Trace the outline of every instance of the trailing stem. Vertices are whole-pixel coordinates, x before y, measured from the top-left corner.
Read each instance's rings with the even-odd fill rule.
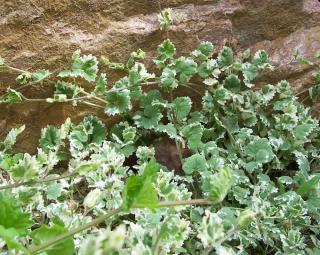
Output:
[[[32,247],[28,250],[31,254],[35,254],[57,243],[78,233],[85,230],[100,224],[107,220],[108,219],[124,211],[122,207],[115,209],[99,217],[88,223],[78,227],[72,229],[67,232],[60,235],[37,246]],[[184,206],[193,205],[209,205],[214,204],[210,201],[205,199],[195,199],[193,200],[170,201],[167,201],[159,202],[158,207]]]

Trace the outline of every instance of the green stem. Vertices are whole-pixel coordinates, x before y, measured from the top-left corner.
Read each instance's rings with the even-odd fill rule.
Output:
[[[183,164],[183,157],[180,145],[178,141],[176,140],[178,139],[174,139],[180,162],[181,162],[181,167]],[[176,120],[176,114],[174,110],[172,110],[171,115],[169,111],[169,113],[171,117],[173,124],[176,130],[178,130],[178,124]],[[173,100],[173,96],[171,91],[170,96],[171,103]]]
[[[29,72],[18,68],[17,68],[10,66],[6,65],[3,67],[9,70],[21,73],[27,73]]]
[[[25,101],[30,102],[47,102],[47,98],[39,99],[34,99],[26,98],[26,97],[22,95],[22,97]],[[78,101],[89,98],[91,97],[87,96],[82,96],[84,97],[73,98],[64,100],[63,103],[66,102]]]
[[[123,211],[122,207],[115,209],[106,214],[103,215],[88,223],[83,225],[76,228],[74,228],[65,233],[60,235],[37,246],[32,247],[28,250],[32,254],[38,253],[38,252],[43,250],[54,244],[55,244],[80,232],[102,223],[113,216],[118,214]],[[158,204],[158,207],[182,206],[195,205],[209,205],[214,204],[210,201],[205,199],[196,199],[192,200],[188,200],[168,201],[163,201]]]
[[[202,96],[203,96],[203,94],[194,88],[185,84],[181,84],[181,86],[188,88],[192,90],[198,94]]]
[[[152,254],[154,255],[158,255],[160,252],[161,237],[162,227],[163,227],[165,223],[164,223],[160,229],[155,241],[153,246],[152,249]]]
[[[97,108],[104,109],[104,107],[90,102],[86,101],[82,101],[79,103],[81,103]]]
[[[190,200],[186,200],[168,201],[159,202],[158,207],[162,207],[179,206],[196,205],[212,205],[213,203],[212,201],[205,199],[194,199]]]
[[[85,91],[82,91],[82,93],[86,95],[88,98],[92,98],[104,103],[105,105],[107,102],[107,101],[99,97],[93,95]]]
[[[37,184],[54,181],[62,179],[69,178],[75,175],[77,173],[68,173],[66,174],[62,174],[61,176],[48,178],[46,179],[38,180],[34,180],[23,182],[18,182],[4,186],[1,186],[0,189],[1,190],[16,188],[22,186],[28,186],[33,184]]]
[[[90,222],[81,226],[74,228],[69,231],[43,243],[37,246],[31,247],[28,251],[32,254],[38,253],[38,252],[43,250],[50,246],[74,235],[82,231],[87,229],[104,222],[105,221],[115,215],[121,212],[123,208],[119,208],[113,210],[106,214],[101,216]]]

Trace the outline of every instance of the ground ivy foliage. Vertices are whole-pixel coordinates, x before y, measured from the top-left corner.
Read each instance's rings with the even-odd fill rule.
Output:
[[[177,51],[172,41],[166,39],[157,48],[155,54],[151,56],[140,49],[129,55],[127,63],[114,63],[104,56],[100,58],[77,51],[73,54],[70,66],[59,72],[56,77],[48,70],[29,72],[12,67],[0,57],[0,72],[18,72],[16,84],[0,97],[0,102],[15,104],[35,101],[71,103],[75,106],[83,104],[103,112],[107,117],[86,116],[81,122],[73,123],[69,118],[60,126],[48,126],[42,129],[36,154],[17,152],[14,145],[26,126],[13,128],[0,143],[0,244],[1,254],[114,254],[287,254],[319,254],[320,195],[319,156],[319,120],[311,116],[313,109],[301,103],[287,81],[280,81],[274,84],[256,84],[260,76],[273,70],[266,52],[261,50],[253,54],[248,50],[238,55],[227,45],[218,50],[209,42],[203,42],[188,56],[177,56]],[[158,137],[171,140],[181,166],[174,169],[157,161],[157,141]],[[44,99],[27,98],[20,90],[19,86],[40,86],[46,82],[55,83],[55,91],[52,97]],[[171,10],[166,9],[159,16],[161,30],[167,30],[173,22]],[[314,73],[315,85],[307,91],[312,102],[318,101],[320,76],[318,72]],[[123,77],[111,84],[108,78],[108,69],[120,71]],[[198,96],[198,101],[180,93],[188,90]],[[296,60],[301,64],[313,64],[297,54]],[[115,125],[105,125],[107,119],[117,117]]]

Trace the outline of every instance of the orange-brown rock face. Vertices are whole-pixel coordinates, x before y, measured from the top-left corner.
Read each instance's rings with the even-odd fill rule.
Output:
[[[219,46],[228,43],[237,51],[250,47],[251,49],[265,48],[269,54],[274,65],[278,67],[275,72],[264,77],[266,82],[276,82],[281,79],[289,79],[298,90],[308,85],[310,81],[307,74],[311,72],[310,68],[298,66],[291,62],[293,50],[298,48],[302,55],[310,58],[320,46],[320,2],[316,0],[155,0],[54,0],[50,1],[36,0],[16,0],[10,1],[0,0],[0,55],[13,65],[28,70],[39,68],[47,68],[54,71],[67,66],[72,52],[76,49],[99,56],[105,54],[115,61],[124,61],[131,51],[140,48],[151,54],[159,43],[166,37],[160,32],[157,17],[160,8],[171,7],[174,13],[174,24],[169,31],[169,37],[176,44],[179,54],[187,54],[202,40],[210,41]],[[25,123],[27,127],[26,131],[19,143],[19,149],[33,151],[36,146],[41,129],[48,124],[61,124],[69,115],[76,121],[93,110],[83,107],[73,108],[69,105],[50,105],[39,103],[16,105],[14,106],[0,105],[0,136],[2,136],[11,128]],[[45,97],[52,93],[52,87],[47,85],[26,92],[34,97]],[[14,76],[0,73],[0,92],[14,83]]]

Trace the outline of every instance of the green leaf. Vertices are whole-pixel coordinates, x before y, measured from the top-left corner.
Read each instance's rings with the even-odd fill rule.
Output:
[[[56,87],[55,94],[58,95],[65,95],[70,98],[74,98],[78,93],[79,88],[74,84],[72,83],[61,81],[57,81],[56,85],[54,86]]]
[[[212,95],[207,91],[206,91],[204,96],[202,98],[202,103],[203,111],[207,112],[211,112],[214,108],[214,101]]]
[[[26,153],[25,152],[23,159],[19,160],[17,164],[10,168],[9,172],[14,180],[22,181],[26,181],[31,180],[38,176],[40,171],[40,167],[41,167],[35,156],[32,156]]]
[[[247,155],[252,157],[259,163],[267,163],[271,161],[274,157],[273,151],[268,139],[264,138],[260,138],[256,140],[251,142],[246,146],[245,151]]]
[[[221,241],[225,236],[223,221],[223,219],[221,219],[217,213],[213,213],[209,210],[205,210],[205,214],[202,218],[202,222],[197,229],[199,239],[200,239],[203,246],[208,250],[213,248],[214,246],[216,251],[220,249],[220,250],[223,249],[221,245]],[[220,253],[215,253],[218,255],[231,255],[225,251],[221,251]]]
[[[166,67],[163,71],[161,76],[160,77],[160,88],[161,88],[167,91],[170,90],[174,89],[178,87],[178,81],[176,78],[176,71],[172,69]]]
[[[135,124],[139,127],[144,127],[142,128],[148,129],[155,128],[158,124],[161,119],[162,119],[163,115],[154,107],[150,106],[151,107],[146,107],[143,112],[140,111],[136,113],[136,115],[132,118],[135,120]]]
[[[134,127],[126,127],[123,131],[122,133],[123,139],[125,143],[132,141],[134,141],[137,135],[136,130],[136,128]]]
[[[133,87],[140,86],[141,84],[141,82],[146,81],[152,78],[155,78],[155,75],[148,72],[144,64],[140,63],[135,63],[133,67],[130,69],[129,74],[129,78],[130,86],[135,86]]]
[[[295,153],[296,159],[296,161],[298,165],[300,170],[301,170],[304,175],[304,176],[308,176],[308,172],[310,171],[310,166],[307,156],[302,153],[297,152]]]
[[[237,220],[237,222],[240,228],[243,229],[249,227],[251,223],[254,219],[256,215],[252,210],[248,209],[242,211]]]
[[[296,126],[293,131],[293,134],[296,139],[301,140],[305,140],[307,139],[308,135],[310,135],[314,128],[314,125],[312,124],[302,124],[297,126]]]
[[[192,53],[195,57],[201,61],[204,61],[211,57],[213,53],[213,49],[214,47],[212,43],[210,42],[202,42],[195,51],[192,52]]]
[[[252,63],[260,68],[265,69],[263,68],[271,67],[271,65],[270,65],[267,53],[263,50],[260,50],[256,52],[253,58]]]
[[[197,172],[202,172],[206,170],[207,170],[207,166],[205,157],[201,154],[195,154],[185,159],[182,167],[184,171],[187,175],[190,175],[194,173],[194,172],[199,173]]]
[[[46,152],[50,151],[51,150],[55,150],[61,143],[61,141],[59,129],[52,126],[47,126],[49,127],[45,128],[41,131],[41,137],[39,141],[41,148]]]
[[[27,232],[32,225],[33,223],[30,219],[30,214],[28,213],[22,213],[21,208],[14,197],[12,197],[10,193],[6,192],[0,192],[0,227],[7,230],[11,231],[15,231],[15,235],[19,236],[27,234]]]
[[[111,92],[107,93],[106,98],[107,104],[104,112],[111,116],[124,113],[132,109],[130,94],[130,91],[126,89],[123,90],[118,92]]]
[[[123,193],[123,206],[124,210],[128,210],[131,208],[148,208],[152,210],[158,206],[158,197],[157,192],[153,185],[155,178],[156,174],[159,170],[159,166],[155,159],[151,159],[146,166],[142,175],[140,176],[132,176],[127,179]]]
[[[196,150],[200,145],[203,132],[203,128],[201,124],[196,122],[188,125],[183,128],[182,128],[181,132],[183,136],[187,139],[188,143],[188,147],[192,150]]]
[[[209,79],[210,79],[214,80],[211,78],[209,78],[208,77],[211,75],[213,70],[212,69],[208,63],[206,62],[202,62],[204,63],[201,63],[198,67],[197,71],[199,76],[202,78],[208,78],[204,82],[207,86],[208,85],[210,84]],[[213,85],[212,83],[211,85]]]
[[[255,112],[251,112],[247,111],[249,112],[243,112],[241,115],[241,117],[245,126],[248,127],[254,127],[257,123],[258,120],[255,114]]]
[[[82,162],[78,165],[74,171],[75,172],[80,173],[78,174],[84,175],[89,172],[92,172],[97,170],[101,164],[100,162],[91,162],[87,163],[85,160],[84,162]]]
[[[312,101],[313,102],[317,102],[319,100],[320,96],[320,84],[316,84],[318,85],[315,85],[310,88],[309,89],[309,95]]]
[[[21,127],[11,129],[4,140],[2,144],[1,142],[0,145],[3,144],[5,150],[11,150],[14,145],[16,142],[17,138],[25,129],[25,125],[19,126]]]
[[[23,96],[21,93],[13,89],[8,88],[7,91],[6,96],[5,94],[4,100],[3,98],[0,102],[8,103],[12,104],[16,103],[20,103],[24,101]]]
[[[260,90],[263,96],[263,99],[265,103],[267,103],[271,101],[274,97],[276,93],[275,88],[275,86],[271,85],[263,85]]]
[[[57,75],[60,77],[74,77],[72,78],[80,77],[84,78],[87,82],[94,82],[96,78],[98,70],[98,62],[96,57],[91,55],[85,55],[81,56],[81,52],[79,50],[73,53],[73,61],[72,65],[71,70],[66,70],[62,71]]]
[[[250,88],[254,86],[251,82],[257,77],[258,77],[259,73],[257,66],[250,63],[246,63],[242,64],[242,71],[244,78],[244,82],[246,86]]]
[[[69,140],[70,138],[71,151],[73,155],[76,155],[76,153],[83,150],[88,148],[91,144],[100,145],[103,141],[105,138],[106,134],[106,130],[104,125],[97,117],[93,116],[89,116],[84,118],[84,119],[80,124],[73,128],[72,133],[71,131]]]
[[[160,25],[160,30],[167,30],[169,26],[173,23],[172,14],[171,15],[172,11],[170,8],[168,8],[164,9],[161,13],[162,14],[159,14],[158,18]]]
[[[230,75],[225,79],[224,83],[224,87],[229,90],[233,92],[234,93],[238,93],[240,92],[240,88],[241,86],[240,81],[237,75],[232,74]]]
[[[233,53],[232,49],[226,46],[224,46],[219,53],[218,58],[218,64],[220,68],[232,65],[233,61]]]
[[[159,132],[167,134],[170,138],[174,139],[178,139],[177,132],[177,131],[175,127],[172,123],[169,123],[165,125],[160,123],[160,124],[156,126],[155,130]]]
[[[11,167],[12,167],[19,162],[19,160],[23,158],[23,154],[21,153],[17,153],[12,156],[7,154],[5,154],[2,156],[0,156],[0,169],[2,169],[6,171],[9,171]]]
[[[141,49],[137,49],[137,50],[131,53],[130,55],[132,58],[139,59],[145,59],[146,53]]]
[[[53,200],[57,200],[58,196],[59,198],[63,190],[63,184],[59,183],[53,183],[47,186],[47,198]]]
[[[231,170],[229,167],[225,166],[225,167],[221,169],[218,173],[216,173],[210,177],[209,178],[209,182],[206,184],[209,190],[208,191],[208,198],[214,203],[219,203],[223,201],[229,192],[232,186],[233,181],[232,177]]]
[[[4,65],[5,62],[3,58],[0,56],[0,66]]]
[[[85,207],[89,208],[93,208],[102,200],[101,197],[102,191],[100,189],[96,188],[96,189],[91,190],[86,196],[83,203]]]
[[[251,51],[250,48],[246,49],[242,54],[242,60],[246,60],[250,58]]]
[[[24,72],[20,74],[16,79],[17,84],[22,85],[23,85],[29,82],[32,77],[32,73],[28,72]]]
[[[157,90],[152,90],[147,93],[144,94],[140,101],[141,106],[145,108],[150,107],[152,106],[153,102],[158,101],[162,101],[162,97],[160,92]]]
[[[231,98],[231,94],[228,90],[221,86],[222,87],[218,87],[215,91],[214,95],[214,99],[221,105],[225,105],[227,101]]]
[[[3,239],[5,242],[10,251],[11,252],[14,250],[15,251],[19,251],[24,253],[21,254],[30,254],[28,250],[15,239],[19,236],[19,233],[13,228],[11,228],[7,229],[0,225],[0,239]],[[10,253],[8,253],[8,254],[12,254]],[[21,253],[16,253],[19,254]]]
[[[174,56],[176,52],[176,49],[173,43],[168,39],[164,41],[163,42],[163,43],[158,46],[157,51],[158,54],[156,59],[154,60],[155,64],[159,67],[164,67],[166,62]]]
[[[308,194],[314,189],[315,189],[320,180],[320,176],[318,175],[311,178],[311,179],[305,182],[304,182],[300,185],[299,186],[296,192],[300,195],[303,196],[307,195]]]
[[[180,121],[181,121],[187,117],[191,109],[192,103],[191,99],[188,97],[177,97],[172,103],[174,112],[177,120]]]
[[[180,82],[185,83],[189,81],[193,74],[195,74],[197,70],[197,66],[196,62],[192,61],[194,60],[190,58],[181,57],[177,59],[174,64],[175,70],[180,74],[179,78]]]
[[[107,78],[105,73],[102,73],[96,83],[95,90],[94,88],[94,93],[97,95],[103,95],[105,93],[107,82]]]
[[[236,114],[232,114],[221,118],[221,120],[224,126],[228,131],[229,132],[233,133],[238,131],[239,130],[239,126],[238,124],[239,120],[238,117],[240,117]]]
[[[37,83],[41,82],[46,79],[51,75],[51,72],[47,70],[39,70],[37,71],[32,73],[31,76],[33,82]]]
[[[54,224],[50,227],[46,225],[41,225],[41,227],[33,231],[32,231],[31,235],[34,247],[35,246],[36,246],[53,239],[58,236],[67,232],[69,230],[68,229],[59,225]],[[73,255],[74,251],[74,248],[73,237],[68,237],[59,242],[48,247],[43,250],[47,255]]]

